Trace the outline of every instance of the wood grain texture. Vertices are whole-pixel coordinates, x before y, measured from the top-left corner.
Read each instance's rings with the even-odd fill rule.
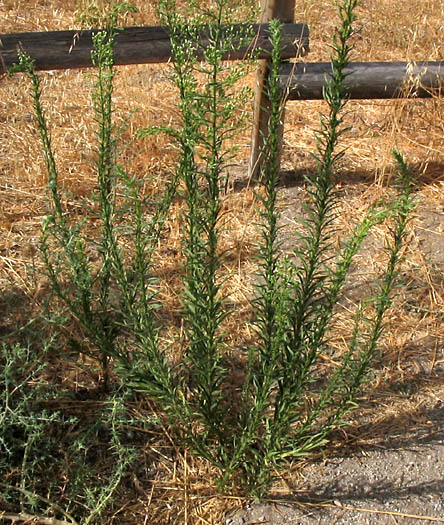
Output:
[[[345,70],[347,77],[345,81],[348,96],[353,99],[425,98],[444,94],[444,62],[423,62],[419,63],[397,62],[357,62],[349,64]],[[323,92],[331,67],[330,63],[306,63],[292,64],[288,63],[282,65],[280,69],[280,84],[283,89],[288,90],[288,100],[318,100],[323,98]]]
[[[256,80],[255,97],[253,109],[253,117],[250,153],[248,173],[250,178],[257,178],[260,174],[262,167],[262,152],[264,148],[264,144],[268,136],[268,122],[271,108],[271,104],[267,95],[268,83],[268,73],[269,61],[265,60],[259,62]],[[268,22],[273,19],[277,19],[285,25],[294,22],[295,4],[295,0],[261,0],[261,22]],[[283,140],[283,134],[285,114],[283,109],[282,120],[278,135],[278,140],[282,146]],[[280,167],[281,149],[276,162],[278,170]],[[289,58],[281,55],[282,60]],[[308,43],[306,51],[308,53]],[[301,56],[306,53],[300,53]]]
[[[17,51],[21,48],[27,52],[35,62],[36,70],[50,70],[91,67],[92,35],[99,30],[70,31],[64,31],[6,34],[0,34],[0,74],[4,72],[18,61]],[[163,27],[132,27],[121,29],[116,37],[115,50],[115,64],[120,65],[168,62],[171,58],[171,45],[168,30]],[[303,24],[285,24],[283,28],[283,35],[284,45],[282,51],[282,58],[288,58],[303,55],[308,51],[309,28]],[[255,24],[254,28],[255,36],[248,45],[226,55],[225,59],[232,60],[242,59],[253,49],[260,49],[260,58],[266,58],[270,56],[271,46],[269,41],[268,24]],[[206,29],[201,32],[201,44],[204,49],[209,44]],[[233,31],[240,31],[241,25],[233,26]]]

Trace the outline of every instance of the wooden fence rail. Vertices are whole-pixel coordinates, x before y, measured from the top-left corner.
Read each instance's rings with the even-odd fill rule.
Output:
[[[346,74],[345,85],[348,96],[353,99],[425,98],[444,94],[444,62],[423,62],[419,63],[399,62],[353,62],[344,70]],[[288,90],[288,100],[318,100],[323,98],[323,90],[326,86],[331,67],[331,63],[301,63],[297,64],[285,63],[280,68],[280,84],[282,89]]]
[[[347,76],[345,83],[348,96],[352,99],[424,98],[444,94],[444,62],[423,62],[419,63],[397,62],[357,62],[349,64],[346,70]],[[0,74],[6,72],[18,59],[18,50],[23,49],[34,59],[36,70],[52,70],[91,67],[92,35],[99,30],[81,30],[6,34],[0,35]],[[330,63],[291,63],[284,60],[305,55],[309,49],[309,30],[306,24],[283,23],[283,45],[281,53],[280,82],[281,88],[286,91],[289,100],[317,100],[323,98],[323,93],[331,68]],[[132,27],[119,30],[115,44],[115,64],[120,65],[167,62],[171,59],[172,51],[168,30],[163,27]],[[267,81],[267,62],[262,62],[258,77],[258,85],[254,110],[252,142],[249,171],[252,176],[259,170],[261,162],[260,155],[262,141],[267,132],[268,104],[263,88]],[[261,59],[269,59],[271,48],[267,23],[253,25],[255,35],[247,45],[224,56],[228,60],[240,60],[245,58],[251,50],[256,49]],[[292,6],[283,0],[261,0],[263,5],[263,17],[265,21],[275,16],[287,23],[293,15]],[[208,45],[208,31],[204,27],[200,34],[200,45],[196,47],[198,53]]]
[[[35,70],[52,70],[91,67],[92,36],[97,30],[83,30],[81,31],[60,31],[10,34],[0,34],[0,73],[3,73],[18,61],[18,50],[23,48],[35,61]],[[116,37],[114,55],[115,65],[121,65],[168,62],[171,58],[172,52],[168,29],[161,27],[131,27],[120,30]],[[283,45],[281,53],[282,60],[303,55],[308,51],[309,37],[308,25],[302,24],[289,24],[283,24]],[[259,58],[269,58],[271,49],[268,30],[268,24],[255,24],[254,29],[254,37],[247,45],[229,53],[224,58],[228,60],[235,60],[244,59],[252,49],[259,50]],[[207,30],[203,29],[201,33],[201,48],[205,48],[208,44]],[[236,32],[241,26],[230,27]]]

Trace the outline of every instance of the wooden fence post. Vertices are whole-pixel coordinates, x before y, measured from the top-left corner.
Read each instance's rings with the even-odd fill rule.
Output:
[[[267,132],[267,126],[270,104],[269,100],[265,93],[267,85],[267,61],[260,60],[257,75],[253,113],[253,121],[251,145],[249,164],[249,178],[255,178],[260,171],[262,146]],[[273,19],[279,19],[281,22],[294,23],[294,14],[295,0],[261,0],[261,23],[265,23]],[[283,113],[280,131],[280,138],[283,139],[283,125],[284,115]],[[277,163],[280,163],[280,155]]]

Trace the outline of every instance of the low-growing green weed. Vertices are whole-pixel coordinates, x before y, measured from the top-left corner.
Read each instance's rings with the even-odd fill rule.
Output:
[[[357,0],[343,0],[339,8],[340,24],[333,38],[331,59],[332,69],[324,97],[329,111],[321,117],[315,155],[317,169],[306,178],[309,201],[304,229],[294,233],[302,241],[289,257],[282,256],[278,241],[278,183],[279,127],[285,100],[279,85],[280,23],[269,24],[273,50],[268,86],[271,109],[261,172],[257,182],[258,213],[258,273],[252,303],[252,323],[257,341],[244,351],[244,382],[238,396],[233,399],[224,322],[232,313],[221,292],[224,278],[220,240],[224,227],[222,191],[227,187],[225,169],[235,156],[229,145],[236,135],[235,115],[245,103],[247,92],[233,89],[245,72],[243,65],[227,66],[223,60],[224,53],[252,37],[250,24],[233,25],[237,15],[228,0],[216,0],[208,6],[189,0],[186,15],[179,13],[174,0],[160,0],[158,12],[171,33],[173,80],[178,89],[180,122],[177,127],[153,127],[139,132],[139,137],[166,132],[175,143],[179,154],[177,169],[155,211],[147,220],[137,177],[128,175],[116,158],[116,131],[112,121],[113,50],[117,12],[112,16],[109,29],[94,36],[97,77],[93,100],[97,123],[97,218],[101,227],[98,240],[86,236],[84,223],[72,224],[60,196],[60,185],[48,129],[40,102],[40,85],[31,63],[23,54],[21,66],[31,75],[37,120],[49,177],[51,211],[43,227],[41,251],[52,288],[83,329],[102,367],[104,384],[108,388],[110,361],[127,385],[154,400],[178,438],[196,454],[220,469],[219,487],[236,484],[255,497],[263,497],[278,471],[291,459],[306,456],[327,443],[331,431],[346,423],[347,413],[355,407],[362,386],[368,376],[384,327],[384,315],[389,307],[412,202],[410,172],[400,153],[394,153],[398,167],[398,197],[393,202],[371,208],[354,230],[340,252],[333,247],[335,212],[339,200],[337,167],[344,153],[339,149],[346,130],[343,119],[347,98],[344,82],[352,48],[350,44]],[[311,389],[319,378],[318,362],[322,353],[329,350],[329,330],[351,263],[371,228],[385,220],[392,221],[391,236],[386,245],[388,263],[370,313],[363,306],[357,309],[353,336],[335,371],[324,380],[322,392]],[[153,257],[172,199],[179,194],[184,203],[182,291],[182,360],[173,363],[168,346],[159,335],[163,327],[156,313],[158,305],[154,276]],[[95,266],[88,256],[90,244],[97,246],[101,263]],[[122,220],[131,231],[125,250],[121,242]],[[208,47],[199,46],[201,31],[208,25]],[[117,205],[117,187],[125,188],[122,206]]]

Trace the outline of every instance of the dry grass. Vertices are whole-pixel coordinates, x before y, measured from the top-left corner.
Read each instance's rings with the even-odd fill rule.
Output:
[[[418,197],[419,203],[401,275],[403,281],[389,317],[377,377],[346,435],[337,436],[340,446],[380,442],[393,431],[409,433],[428,424],[426,408],[443,399],[444,283],[444,103],[438,99],[425,100],[363,101],[350,103],[348,120],[352,129],[345,142],[344,176],[338,242],[374,199],[390,193],[387,184],[393,174],[392,147],[398,147],[414,165],[419,178]],[[30,98],[22,76],[0,79],[0,285],[2,291],[0,335],[7,335],[15,325],[22,325],[38,312],[48,292],[45,279],[39,276],[37,246],[45,205],[46,175],[33,122]],[[224,513],[243,503],[239,497],[218,495],[211,480],[216,478],[207,465],[179,450],[164,436],[149,436],[140,466],[126,489],[122,489],[121,505],[109,523],[222,524]],[[93,122],[89,95],[90,75],[89,71],[68,71],[44,74],[44,100],[70,209],[75,214],[82,214],[82,203],[94,186]],[[444,3],[440,0],[406,0],[400,4],[387,0],[368,0],[359,9],[360,32],[355,39],[357,61],[388,60],[444,60],[444,49],[441,39],[444,22]],[[169,83],[167,65],[119,67],[115,93],[116,116],[122,118],[135,110],[123,139],[128,143],[122,154],[130,168],[141,175],[156,174],[159,184],[145,188],[149,192],[157,192],[174,165],[175,153],[165,138],[155,137],[142,144],[131,141],[133,131],[151,124],[175,122],[176,93]],[[245,185],[249,140],[247,132],[240,139],[241,148],[236,176],[242,183],[226,196],[227,232],[222,242],[231,252],[224,262],[228,276],[225,293],[238,312],[228,326],[231,348],[240,348],[253,338],[246,322],[249,315],[248,299],[254,274],[255,199],[253,190]],[[291,229],[298,225],[300,174],[312,166],[313,135],[323,103],[293,102],[287,105],[283,170],[295,170],[282,192],[286,244],[291,243]],[[0,33],[76,28],[76,4],[67,1],[5,0],[0,6]],[[179,286],[181,212],[179,201],[173,208],[168,221],[168,233],[159,256],[158,272],[162,279],[161,298],[170,329],[163,335],[172,340],[181,329],[178,300]],[[380,248],[387,232],[381,228],[367,245],[357,264],[331,341],[339,353],[351,328],[348,312],[361,295],[371,293],[374,279],[382,265]],[[295,18],[311,26],[311,50],[306,61],[328,60],[328,41],[335,23],[334,8],[319,0],[305,0],[298,3]],[[138,12],[128,25],[156,25],[154,2],[137,1]],[[75,387],[80,384],[81,372],[69,369],[61,381]],[[131,410],[140,416],[152,414],[153,408],[141,402]],[[298,467],[286,474],[297,484]],[[335,366],[334,358],[326,357],[325,366]],[[62,377],[64,362],[59,362]]]

